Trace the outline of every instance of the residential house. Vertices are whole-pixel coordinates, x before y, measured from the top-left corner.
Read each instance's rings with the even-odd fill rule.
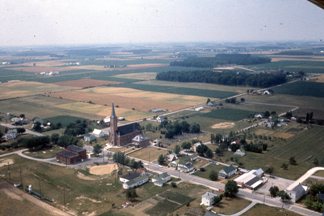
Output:
[[[163,116],[159,116],[156,118],[157,122],[161,123],[167,120],[167,118]]]
[[[136,136],[132,139],[132,144],[136,146],[137,147],[146,147],[150,145],[150,141],[149,138],[145,137],[141,134],[140,134]]]
[[[214,203],[215,196],[216,198],[218,195],[214,193],[210,192],[206,192],[206,193],[202,195],[201,201],[201,205],[207,206],[209,207],[213,205]]]
[[[194,167],[192,163],[193,162],[189,162],[181,163],[179,162],[177,166],[179,171],[187,173],[194,171]]]
[[[98,129],[94,129],[92,133],[95,137],[100,138],[105,137],[107,134],[102,130]]]
[[[166,172],[159,174],[155,176],[152,179],[152,183],[153,181],[154,185],[161,187],[167,182],[171,180],[171,176],[167,173]]]
[[[245,157],[245,152],[239,149],[237,149],[235,153],[234,154],[234,155],[243,157],[244,155]]]
[[[141,174],[140,172],[131,172],[121,177],[120,178],[119,180],[123,183],[123,187],[124,189],[128,189],[136,187],[141,185],[147,182],[148,182],[149,178],[147,174],[145,173]]]
[[[120,182],[125,183],[140,176],[142,174],[138,172],[129,172],[128,174],[124,175],[119,178]]]
[[[291,201],[295,203],[296,202],[307,193],[307,189],[308,189],[307,187],[302,185],[298,182],[295,182],[293,183],[289,186],[288,187],[286,190],[287,194],[291,197]]]
[[[96,136],[95,136],[92,134],[85,134],[87,135],[83,135],[85,136],[83,137],[85,142],[91,142],[96,140]]]
[[[218,176],[221,178],[229,178],[236,174],[237,170],[237,168],[236,168],[231,165],[232,166],[226,166],[221,170],[218,172]]]

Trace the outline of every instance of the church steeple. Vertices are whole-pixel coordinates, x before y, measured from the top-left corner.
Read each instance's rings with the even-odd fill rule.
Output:
[[[114,103],[112,103],[112,112],[111,116],[112,118],[116,118],[117,117],[115,113],[115,110]]]
[[[110,119],[110,141],[112,144],[113,145],[117,145],[117,137],[118,125],[117,127],[118,123],[118,119],[116,115],[115,110],[114,103],[112,103],[112,111]]]

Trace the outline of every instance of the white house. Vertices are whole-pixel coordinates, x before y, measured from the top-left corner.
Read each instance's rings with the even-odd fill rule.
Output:
[[[201,205],[207,206],[209,207],[213,205],[214,203],[214,198],[218,196],[217,194],[210,192],[206,192],[206,193],[202,195]]]
[[[174,161],[178,159],[177,155],[174,153],[170,153],[172,154],[167,155],[167,160],[170,162]]]
[[[296,202],[307,193],[308,188],[307,187],[302,185],[298,182],[295,182],[289,186],[286,190],[287,194],[291,197],[291,201],[294,202]]]
[[[159,116],[156,118],[157,122],[161,123],[167,120],[167,118],[163,116]]]
[[[149,181],[149,178],[147,174],[142,174],[144,175],[140,175],[135,178],[131,179],[130,180],[125,182],[124,184],[123,182],[123,187],[124,189],[128,189],[136,187],[144,184]]]
[[[196,109],[194,110],[198,112],[203,110],[205,108],[201,106],[201,107],[194,108]]]
[[[165,184],[163,183],[165,183],[171,180],[171,176],[167,173],[166,172],[162,173],[153,177],[152,180],[152,181],[154,184],[155,185],[161,187]]]
[[[196,152],[197,151],[197,147],[201,146],[203,144],[199,142],[198,142],[194,144],[193,147],[193,151]]]
[[[178,163],[178,170],[182,172],[188,173],[194,171],[194,168],[192,163],[191,162],[187,162],[185,163]]]
[[[98,129],[94,129],[92,133],[95,137],[99,138],[103,137],[107,135],[103,130]]]
[[[107,124],[108,123],[110,123],[110,116],[108,116],[104,118],[103,121],[103,122]]]
[[[239,149],[237,149],[235,153],[234,154],[234,155],[241,156],[241,157],[245,156],[245,152]]]

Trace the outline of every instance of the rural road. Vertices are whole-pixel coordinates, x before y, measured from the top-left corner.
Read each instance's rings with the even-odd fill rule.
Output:
[[[293,183],[291,185],[290,184],[288,188],[292,188],[299,184],[301,184],[310,177],[314,175],[316,172],[320,171],[324,171],[324,167],[315,167],[313,168],[312,168],[309,170],[303,175]]]
[[[45,136],[41,133],[35,132],[25,128],[26,131],[25,132],[26,134],[30,134],[36,136]],[[10,124],[4,123],[0,123],[1,126],[13,129],[16,128],[20,128],[18,127]],[[22,126],[21,128],[23,128]]]

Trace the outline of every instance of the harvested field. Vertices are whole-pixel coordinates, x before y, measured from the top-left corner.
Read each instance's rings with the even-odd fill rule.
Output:
[[[55,91],[61,91],[73,89],[75,88],[71,87],[64,87],[52,84],[46,84],[38,82],[18,81],[8,81],[10,82],[2,83],[0,85],[0,90],[1,94],[0,95],[0,99],[3,99],[12,98],[25,96],[38,94],[42,94]]]
[[[154,72],[144,72],[142,73],[137,73],[121,74],[115,76],[115,77],[131,79],[146,80],[154,80],[156,76],[156,73]]]
[[[166,149],[151,147],[147,147],[131,153],[132,154],[128,154],[128,156],[134,157],[139,159],[152,162],[152,161],[156,161],[161,154],[166,155],[168,151]]]
[[[119,82],[109,81],[98,80],[92,79],[88,79],[84,78],[86,79],[72,80],[53,83],[60,86],[66,86],[77,87],[84,88],[100,86],[106,85],[119,84]]]
[[[313,81],[321,83],[324,83],[324,74],[322,74],[317,76],[311,79],[313,80]]]
[[[65,62],[63,61],[54,60],[50,60],[48,61],[38,61],[36,62],[36,66],[43,67],[51,67],[64,66],[65,64]],[[27,63],[17,64],[14,66],[33,67],[34,62],[25,62]]]
[[[295,136],[295,134],[287,132],[281,131],[276,131],[264,129],[260,129],[260,128],[256,130],[255,133],[257,135],[267,136],[271,136],[284,139],[289,139]]]
[[[0,159],[0,168],[4,166],[10,165],[14,164],[14,161],[11,159]]]
[[[102,175],[111,174],[113,171],[118,170],[118,165],[116,164],[109,164],[105,165],[92,166],[89,168],[89,172],[94,175]]]
[[[150,68],[159,67],[170,66],[167,64],[158,64],[152,63],[149,63],[145,64],[131,64],[127,65],[127,68],[138,69],[143,69]]]
[[[114,102],[117,108],[117,110],[122,108],[134,111],[135,110],[142,112],[147,112],[152,109],[157,107],[171,111],[180,109],[192,106],[196,104],[203,103],[206,99],[202,97],[186,95],[186,96],[175,94],[161,93],[138,90],[133,89],[129,88],[109,87],[99,87],[95,88],[87,89],[76,91],[68,91],[50,94],[55,97],[61,97],[67,99],[78,101],[84,101],[86,102],[91,101],[95,104],[106,105],[110,104]]]
[[[234,122],[222,122],[220,123],[215,124],[210,128],[217,129],[227,129],[232,128],[236,125],[235,124]]]
[[[22,72],[36,73],[47,72],[56,71],[60,72],[70,70],[65,67],[54,67],[38,66],[30,67],[12,67],[7,69],[9,69]]]

